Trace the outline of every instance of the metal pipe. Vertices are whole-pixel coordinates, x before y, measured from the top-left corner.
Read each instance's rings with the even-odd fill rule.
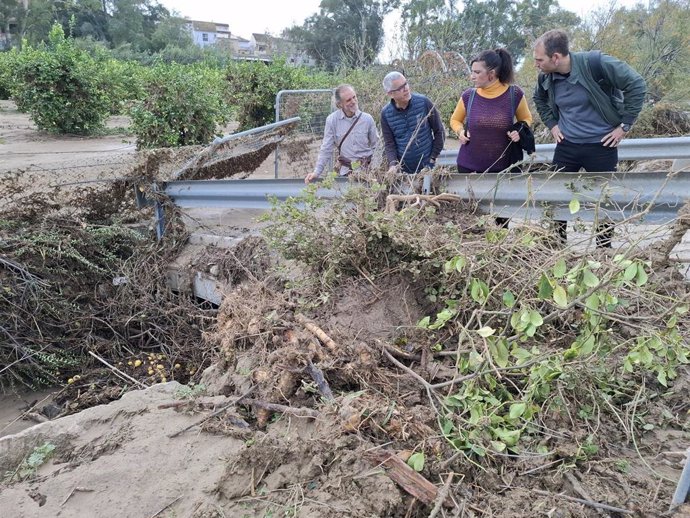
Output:
[[[671,511],[677,507],[683,504],[687,501],[690,491],[690,448],[687,449],[685,464],[672,499],[672,502],[669,510]]]
[[[690,137],[669,137],[667,138],[651,138],[625,139],[619,144],[618,156],[619,160],[676,159],[690,158]],[[536,148],[535,163],[548,163],[552,161],[556,144],[538,144]],[[443,150],[437,160],[437,165],[451,166],[456,164],[458,150]]]

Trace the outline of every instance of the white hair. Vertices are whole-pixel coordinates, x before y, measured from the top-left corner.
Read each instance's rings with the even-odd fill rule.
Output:
[[[393,82],[401,79],[405,79],[405,76],[401,73],[397,71],[394,71],[389,73],[384,77],[383,82],[383,87],[386,93],[390,92],[392,89]]]

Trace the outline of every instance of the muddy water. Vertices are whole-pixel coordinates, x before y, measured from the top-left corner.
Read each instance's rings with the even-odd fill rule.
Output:
[[[57,393],[59,389],[55,388],[42,391],[4,393],[0,395],[0,437],[14,434],[19,432],[34,425],[39,421],[30,417],[31,415],[40,414],[43,407],[51,403],[53,394]]]

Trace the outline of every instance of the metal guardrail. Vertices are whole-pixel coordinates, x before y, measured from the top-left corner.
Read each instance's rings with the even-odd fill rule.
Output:
[[[476,202],[481,211],[509,218],[539,219],[546,216],[565,221],[586,221],[603,220],[620,221],[636,216],[648,223],[663,224],[674,220],[680,207],[690,199],[690,171],[673,173],[661,172],[595,173],[565,173],[543,172],[520,174],[454,174],[443,180],[440,190],[458,195],[467,200]],[[264,180],[228,180],[174,181],[163,184],[157,188],[183,209],[203,207],[268,209],[271,205],[270,198],[281,200],[300,195],[306,187],[301,179],[268,179]],[[348,179],[338,178],[333,189],[318,188],[317,196],[329,200],[341,196],[350,185]],[[164,228],[160,206],[156,203],[159,237],[163,234]],[[573,199],[578,199],[580,210],[571,214],[570,204]],[[139,205],[151,204],[138,192]]]
[[[634,216],[642,218],[646,223],[663,224],[674,220],[680,207],[690,199],[690,172],[669,173],[662,172],[590,173],[541,172],[526,174],[514,174],[452,175],[443,190],[477,202],[480,210],[502,217],[536,220],[546,216],[565,221],[587,221],[604,220],[621,221]],[[572,214],[569,205],[573,199],[577,199],[580,209]]]
[[[577,220],[588,221],[606,219],[620,221],[633,216],[643,217],[646,222],[660,224],[674,220],[678,210],[690,197],[690,170],[685,168],[673,173],[664,172],[590,173],[539,172],[520,174],[454,174],[444,181],[443,190],[477,202],[480,210],[503,217],[537,219],[547,215],[555,219],[568,221]],[[305,187],[302,179],[268,180],[221,180],[171,181],[152,188],[165,194],[180,207],[206,207],[266,209],[270,207],[269,196],[281,200],[300,195]],[[620,144],[619,155],[620,160],[665,159],[690,159],[690,137],[627,139]],[[164,230],[163,211],[161,206],[146,199],[140,189],[135,189],[138,206],[156,205],[157,228],[160,239]],[[318,189],[318,197],[327,198],[339,197],[349,184],[348,179],[338,179],[334,189]],[[537,161],[550,161],[555,144],[537,146]],[[455,164],[456,150],[447,150],[442,153],[437,162],[440,166]],[[576,198],[582,208],[573,215],[570,210],[569,203]],[[425,188],[431,183],[428,176],[424,181]]]
[[[675,159],[690,158],[690,137],[672,137],[670,138],[653,138],[625,139],[620,143],[618,154],[619,160]],[[538,144],[536,148],[536,154],[534,161],[540,163],[548,163],[552,161],[556,144]],[[451,166],[456,165],[458,150],[443,150],[437,160],[437,165]]]

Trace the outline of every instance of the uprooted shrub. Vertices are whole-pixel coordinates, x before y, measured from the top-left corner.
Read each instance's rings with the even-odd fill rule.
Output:
[[[47,132],[88,135],[94,134],[103,128],[108,115],[110,102],[108,94],[103,85],[101,69],[96,61],[86,52],[77,48],[71,38],[66,38],[61,25],[56,23],[51,30],[48,43],[45,47],[25,48],[14,61],[15,69],[12,76],[19,82],[12,88],[12,94],[19,108],[28,112],[38,128]]]
[[[669,403],[657,418],[639,408],[649,396],[662,406],[663,395],[679,398],[670,388],[688,368],[690,319],[687,285],[672,268],[655,271],[646,251],[633,244],[617,253],[596,251],[588,253],[559,247],[544,228],[524,224],[510,230],[495,227],[490,217],[470,215],[452,204],[410,196],[417,205],[399,210],[379,210],[381,185],[371,191],[352,188],[340,199],[328,204],[318,198],[314,186],[305,195],[274,206],[265,234],[276,251],[307,269],[305,275],[290,278],[287,298],[295,304],[268,308],[267,315],[245,313],[240,320],[255,327],[233,335],[225,327],[225,351],[246,347],[257,332],[268,358],[281,358],[280,368],[290,374],[292,391],[276,390],[285,381],[273,365],[266,393],[289,397],[302,384],[313,383],[304,367],[310,363],[324,368],[325,378],[343,391],[335,397],[366,388],[400,403],[413,384],[424,394],[445,445],[441,450],[430,434],[402,444],[440,462],[457,452],[476,457],[506,454],[552,454],[563,437],[548,430],[576,427],[584,433],[568,436],[570,459],[578,461],[597,455],[599,421],[602,414],[629,439],[649,419],[675,426],[683,424],[681,416],[670,410],[678,401]],[[384,297],[385,287],[394,273],[412,290],[426,294],[427,315],[414,322],[396,321],[385,341],[367,341],[367,329],[363,327],[349,334],[338,328],[338,348],[315,350],[310,341],[286,337],[286,325],[300,330],[305,317],[289,316],[299,311],[327,321],[343,285],[359,281],[378,298]],[[373,409],[364,405],[356,427],[371,425]],[[404,385],[392,383],[381,362],[407,380]],[[393,432],[388,421],[377,421],[370,433]],[[370,360],[356,368],[345,368],[364,353]],[[289,346],[298,352],[276,351],[272,348]],[[630,417],[629,406],[637,405],[639,414]],[[403,300],[389,299],[391,311]]]

